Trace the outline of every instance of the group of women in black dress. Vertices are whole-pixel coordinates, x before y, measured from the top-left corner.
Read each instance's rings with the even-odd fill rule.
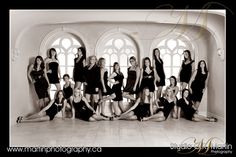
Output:
[[[218,119],[211,117],[206,117],[198,115],[198,108],[207,85],[209,74],[205,60],[200,60],[195,71],[194,60],[191,59],[191,54],[189,50],[184,50],[184,59],[180,68],[178,77],[172,76],[169,78],[170,84],[163,90],[166,78],[163,65],[163,61],[160,56],[160,51],[157,47],[153,51],[153,63],[148,56],[144,58],[142,68],[138,66],[136,58],[133,56],[129,58],[131,66],[127,69],[128,76],[126,85],[123,86],[124,75],[120,70],[119,62],[113,63],[113,70],[109,76],[108,71],[105,66],[106,62],[105,58],[100,57],[98,61],[96,56],[90,56],[86,59],[85,47],[78,48],[77,56],[74,60],[73,80],[75,85],[70,81],[70,77],[67,73],[62,77],[65,83],[61,91],[60,83],[61,75],[56,51],[53,47],[49,51],[49,57],[44,60],[41,56],[37,56],[34,63],[30,67],[28,71],[28,79],[33,83],[39,99],[40,112],[30,116],[24,117],[20,115],[17,119],[17,123],[22,122],[52,120],[58,112],[62,111],[64,116],[66,111],[71,111],[71,119],[77,118],[88,121],[107,120],[116,120],[120,119],[145,121],[149,120],[156,121],[163,121],[167,119],[171,112],[173,118],[179,119],[182,110],[186,119],[197,121],[215,121]],[[113,100],[112,105],[112,111],[114,112],[111,116],[107,116],[105,110],[107,100]],[[50,101],[49,92],[52,83],[58,88],[54,99]],[[130,100],[131,106],[130,108],[125,107],[123,103],[123,98]],[[81,87],[84,83],[84,92],[82,95]],[[179,92],[181,94],[179,101],[177,96]],[[180,90],[177,84],[177,82],[180,82]],[[154,95],[157,86],[156,99]],[[109,83],[113,86],[111,87],[107,84]],[[85,63],[88,58],[88,64]]]

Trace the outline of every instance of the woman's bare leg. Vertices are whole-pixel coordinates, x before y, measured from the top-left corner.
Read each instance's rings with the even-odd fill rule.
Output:
[[[163,87],[164,86],[159,86],[157,92],[157,98],[158,100],[161,96],[162,91]]]
[[[75,85],[74,89],[81,89],[81,87],[82,83],[78,81],[74,83],[76,84]]]
[[[144,117],[143,120],[144,121],[150,120],[155,121],[164,121],[165,119],[164,115],[162,111],[159,112],[153,115],[148,117]]]
[[[118,104],[120,108],[121,112],[125,112],[126,110],[126,109],[123,104],[123,101],[119,101]]]
[[[27,122],[36,122],[49,121],[50,120],[49,116],[46,115],[44,116],[32,119],[23,119],[19,122],[21,123],[24,122],[22,123]]]
[[[124,92],[123,95],[123,97],[134,101],[137,100],[133,97],[135,96],[130,95],[128,92]]]
[[[120,103],[117,101],[113,101],[112,107],[113,107],[115,115],[120,115],[121,113],[121,111],[118,105]]]

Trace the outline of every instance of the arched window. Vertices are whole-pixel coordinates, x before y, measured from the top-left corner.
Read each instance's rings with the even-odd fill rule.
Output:
[[[62,78],[64,74],[69,74],[69,75],[72,79],[73,75],[74,61],[75,56],[76,58],[77,48],[82,46],[82,44],[78,39],[77,37],[72,34],[68,33],[64,33],[62,34],[50,42],[52,43],[49,44],[49,48],[55,48],[57,53],[58,60],[59,60],[61,74]],[[51,87],[50,95],[52,99],[57,88],[55,86],[51,86]],[[62,80],[61,83],[61,88],[64,83]]]
[[[133,39],[128,36],[124,34],[118,33],[117,33],[109,36],[100,42],[97,48],[97,56],[98,58],[103,57],[106,59],[106,67],[108,70],[108,74],[110,75],[113,71],[113,66],[114,62],[118,62],[119,63],[121,72],[124,74],[124,79],[123,83],[124,87],[126,85],[127,75],[127,68],[130,66],[129,59],[131,56],[135,56],[138,60],[137,55],[137,47]]]
[[[178,73],[180,69],[184,55],[183,57],[183,51],[187,49],[190,50],[192,59],[194,59],[194,57],[191,46],[189,46],[189,44],[178,38],[170,38],[168,39],[164,39],[160,42],[158,43],[156,47],[160,49],[161,57],[163,59],[164,65],[164,69],[166,77],[166,85],[169,85],[169,80],[167,83],[168,78],[173,75],[177,78],[178,77]]]

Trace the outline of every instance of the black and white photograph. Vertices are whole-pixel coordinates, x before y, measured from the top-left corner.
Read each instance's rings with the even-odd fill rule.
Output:
[[[185,143],[185,147],[196,147],[203,143],[207,146],[213,145],[218,146],[226,144],[226,9],[147,9],[119,10],[113,9],[105,10],[87,9],[83,10],[77,9],[41,9],[27,10],[9,9],[9,40],[10,44],[9,61],[10,102],[9,107],[9,137],[10,147],[169,147],[178,150]]]

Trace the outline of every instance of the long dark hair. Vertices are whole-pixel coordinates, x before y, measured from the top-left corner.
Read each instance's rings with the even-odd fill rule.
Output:
[[[100,58],[99,59],[97,65],[97,66],[101,68],[102,62],[103,61],[106,59],[102,57]]]
[[[150,91],[148,87],[146,87],[142,90],[141,101],[140,102],[144,103],[145,97],[145,92],[144,92],[147,88],[149,91],[149,97],[148,95],[149,102],[150,104],[151,98]]]
[[[178,85],[177,84],[177,80],[175,76],[171,76],[170,79],[173,78],[175,81],[174,86]],[[170,87],[172,85],[170,80]]]
[[[201,60],[198,62],[197,75],[201,73],[201,67],[200,66],[201,62],[204,62],[205,65],[204,70],[205,73],[208,74],[208,71],[206,63],[204,60]]]
[[[113,67],[113,72],[117,71],[115,69],[116,64],[117,65],[119,65],[119,63],[118,62],[114,62]],[[120,66],[119,68],[119,74],[120,72]]]
[[[185,88],[184,90],[183,88],[182,94],[182,98],[184,98],[184,92],[187,91],[188,91],[188,96],[186,98],[189,102],[190,100],[190,93],[189,89]]]
[[[81,50],[82,54],[84,59],[86,59],[86,49],[84,47],[80,47],[77,49],[78,51]]]
[[[160,57],[160,49],[159,48],[155,48],[154,50],[153,48],[153,57],[156,61],[157,58],[155,54],[155,51],[158,50],[159,52],[159,59]]]
[[[56,94],[55,98],[55,102],[58,103],[62,103],[60,102],[59,101],[59,96],[58,98],[60,91],[63,95],[62,102],[64,101],[65,95],[63,91],[64,90],[59,90]]]
[[[145,57],[143,60],[143,70],[145,70],[147,68],[145,64],[145,60],[148,60],[150,64],[149,67],[152,71],[151,62],[151,61],[149,57]]]
[[[188,57],[190,61],[192,61],[191,54],[192,53],[188,50],[184,50],[183,54],[184,53],[186,53],[184,52],[188,53]],[[184,57],[184,62],[188,59]]]
[[[52,51],[55,51],[56,52],[55,57],[56,60],[58,60],[57,57],[57,53],[55,48],[50,48],[49,51],[49,58],[52,58]]]
[[[37,59],[40,59],[41,60],[41,64],[40,67],[43,71],[44,70],[45,66],[43,58],[41,56],[37,56],[35,59],[33,68],[36,69],[37,69]]]

